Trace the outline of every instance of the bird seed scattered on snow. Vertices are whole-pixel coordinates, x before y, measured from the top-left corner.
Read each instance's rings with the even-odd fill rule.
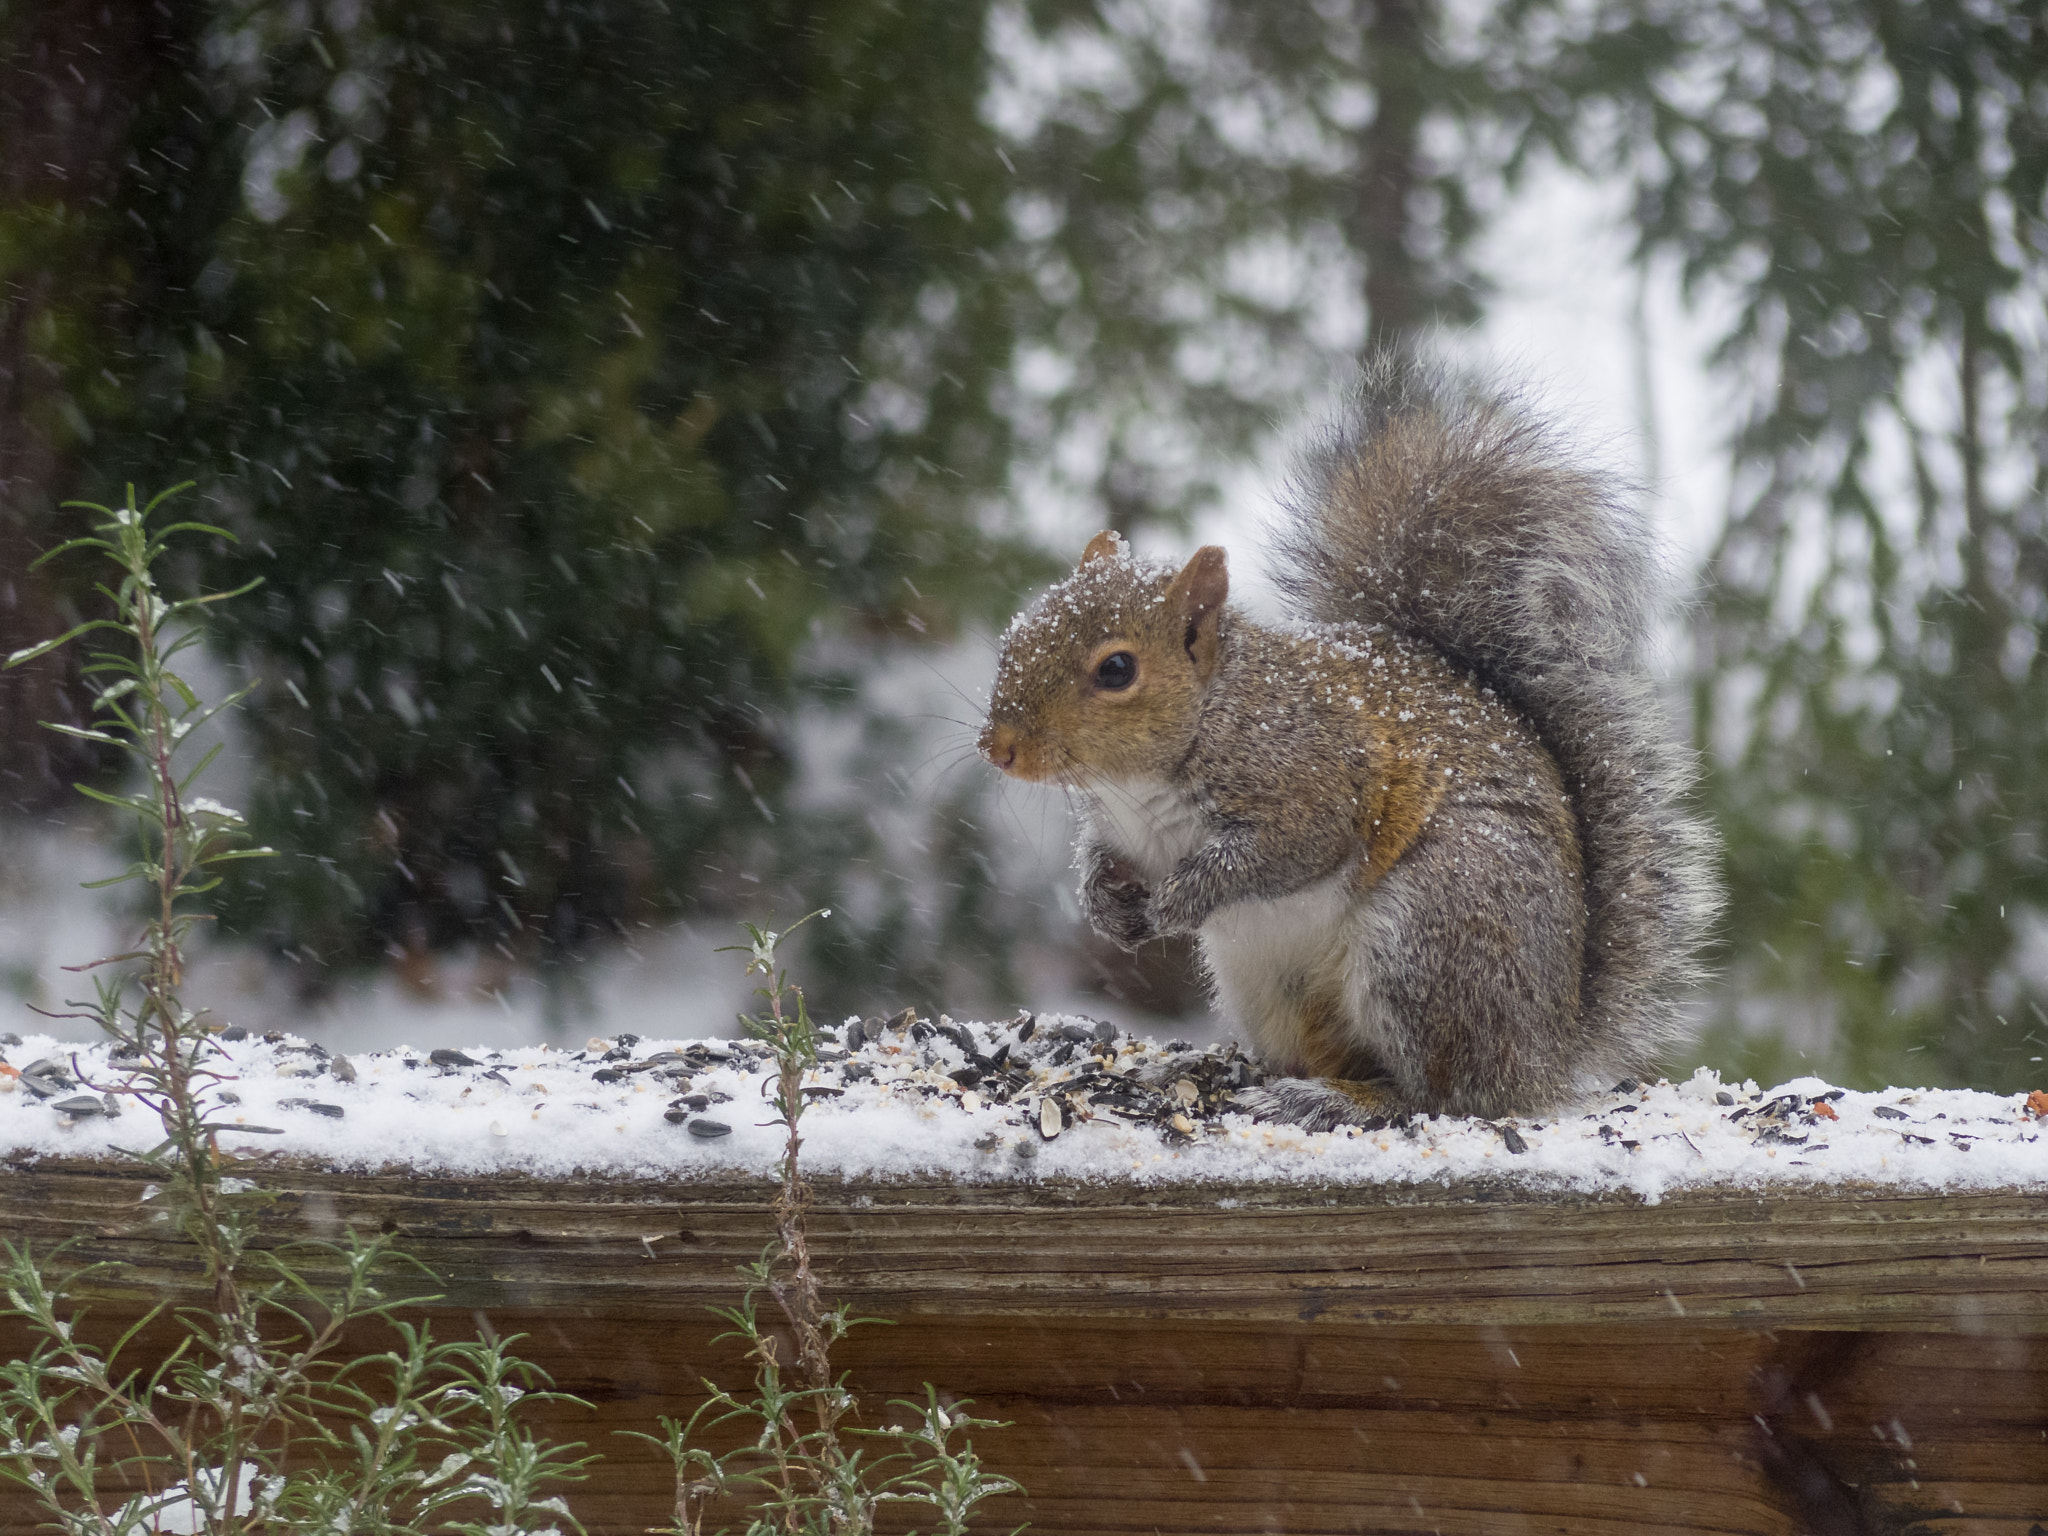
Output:
[[[805,1168],[814,1175],[1016,1181],[1412,1184],[1504,1181],[1534,1190],[1632,1191],[1652,1201],[1670,1189],[1848,1183],[1924,1188],[2039,1187],[2048,1183],[2048,1096],[1944,1090],[1846,1092],[1809,1076],[1764,1091],[1701,1071],[1683,1082],[1623,1083],[1550,1114],[1490,1120],[1398,1115],[1319,1134],[1254,1120],[1235,1099],[1264,1078],[1234,1047],[1202,1050],[1138,1039],[1092,1018],[1026,1014],[995,1024],[922,1019],[907,1009],[890,1019],[854,1019],[832,1033],[805,1085]],[[770,1177],[784,1141],[772,1112],[773,1059],[753,1041],[593,1038],[583,1049],[406,1049],[341,1057],[292,1036],[222,1033],[217,1067],[233,1083],[212,1089],[226,1150],[342,1168],[674,1179]],[[23,1065],[1,1064],[0,1149],[16,1164],[116,1147],[143,1150],[161,1139],[156,1117],[119,1092],[129,1074],[103,1042],[74,1046],[41,1035],[6,1048]]]

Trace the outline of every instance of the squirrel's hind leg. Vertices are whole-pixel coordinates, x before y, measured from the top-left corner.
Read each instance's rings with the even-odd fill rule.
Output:
[[[1312,1132],[1332,1130],[1347,1125],[1377,1127],[1409,1109],[1391,1085],[1383,1081],[1334,1078],[1277,1078],[1255,1088],[1241,1089],[1233,1095],[1235,1104],[1257,1120],[1297,1126]]]
[[[1387,875],[1354,897],[1334,938],[1335,964],[1218,974],[1220,999],[1236,1004],[1269,1068],[1287,1075],[1237,1097],[1256,1116],[1319,1130],[1412,1112],[1491,1116],[1535,1109],[1560,1097],[1582,1071],[1587,1047],[1577,1022],[1577,964],[1584,940],[1577,885],[1547,861],[1541,839],[1468,810],[1425,835]]]
[[[1260,1120],[1295,1125],[1311,1131],[1326,1131],[1345,1125],[1376,1125],[1415,1107],[1361,1039],[1361,1032],[1338,984],[1315,985],[1301,975],[1276,988],[1262,1021],[1269,1058],[1286,1070],[1311,1075],[1272,1078],[1259,1087],[1240,1091],[1234,1096],[1237,1104]]]
[[[1587,1050],[1579,1019],[1579,972],[1584,941],[1582,885],[1549,840],[1515,818],[1491,815],[1485,807],[1464,807],[1441,819],[1355,907],[1347,939],[1344,1019],[1406,1109],[1487,1117],[1539,1109],[1567,1093]]]

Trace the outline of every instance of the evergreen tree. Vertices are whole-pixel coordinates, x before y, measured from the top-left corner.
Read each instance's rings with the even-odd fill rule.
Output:
[[[182,0],[149,35],[148,68],[109,84],[90,38],[13,55],[39,87],[124,96],[118,173],[79,205],[40,266],[109,273],[90,302],[45,286],[9,312],[63,340],[41,351],[63,419],[85,423],[11,499],[47,543],[58,497],[195,474],[245,539],[206,579],[268,579],[225,636],[236,659],[267,679],[251,710],[263,764],[258,833],[291,852],[231,919],[312,968],[479,939],[524,955],[562,953],[630,918],[795,882],[860,914],[825,936],[846,991],[908,986],[928,1000],[958,988],[962,963],[986,985],[1034,921],[1013,898],[999,912],[975,804],[955,797],[913,838],[866,806],[823,812],[786,796],[795,697],[853,697],[882,637],[937,633],[1015,593],[1032,569],[988,501],[1017,440],[1054,465],[1118,527],[1184,518],[1227,462],[1363,344],[1476,312],[1471,185],[1492,162],[1461,161],[1477,55],[1440,46],[1432,3],[1217,5],[1191,40],[1163,13],[1053,5],[1036,14],[872,3],[666,8],[618,0],[397,6]],[[1111,79],[1063,68],[1049,94],[997,66],[1094,50],[1114,59]],[[871,721],[857,766],[880,783],[907,733]],[[69,10],[47,4],[30,30],[62,32]]]
[[[1581,160],[1637,179],[1641,258],[1675,252],[1692,290],[1733,294],[1735,316],[1715,363],[1746,409],[1731,434],[1735,502],[1711,560],[1696,700],[1713,804],[1729,843],[1731,961],[1705,1058],[1726,1065],[1743,1054],[1764,1074],[1798,1067],[1793,1047],[1830,1040],[1811,1064],[1857,1082],[1941,1080],[2010,1088],[2048,1051],[2048,655],[2048,525],[2042,479],[2048,403],[2048,32],[2037,6],[1940,0],[1770,0],[1770,4],[1621,4],[1557,27],[1521,64],[1564,104],[1539,129]]]
[[[28,542],[52,541],[54,494],[193,475],[244,544],[214,552],[209,585],[266,578],[223,631],[231,655],[265,680],[250,713],[262,767],[254,811],[258,835],[288,850],[228,919],[319,970],[389,952],[488,941],[523,959],[568,954],[594,935],[776,870],[774,819],[790,764],[786,709],[798,689],[845,694],[851,653],[992,609],[1032,571],[986,499],[1005,466],[1006,423],[991,401],[1006,356],[993,263],[1001,166],[977,114],[984,26],[977,6],[838,3],[666,7],[619,0],[405,6],[229,0],[177,9],[92,222],[41,253],[45,279],[69,256],[119,268],[100,291],[16,290],[10,318],[46,337],[38,356],[66,416],[85,423],[11,499]],[[29,75],[92,61],[85,37],[67,58],[13,56]]]
[[[1415,343],[1437,326],[1476,319],[1487,290],[1470,257],[1484,214],[1518,163],[1499,125],[1524,111],[1489,78],[1489,42],[1451,30],[1433,0],[1215,0],[1196,7],[1047,2],[1026,21],[1005,11],[992,111],[1020,175],[1012,215],[1026,290],[1036,302],[1020,309],[1021,417],[1035,440],[1060,442],[1059,471],[1119,529],[1181,518],[1214,493],[1217,474],[1313,397],[1327,393],[1366,345]]]

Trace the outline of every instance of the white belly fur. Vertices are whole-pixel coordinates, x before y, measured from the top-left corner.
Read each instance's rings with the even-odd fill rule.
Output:
[[[1349,865],[1286,896],[1230,904],[1214,912],[1198,934],[1219,1010],[1247,1031],[1253,1049],[1266,1060],[1296,1069],[1303,1058],[1301,997],[1314,991],[1341,997],[1347,1014],[1372,1014],[1370,979],[1355,976],[1353,866]],[[1207,830],[1199,808],[1164,780],[1107,782],[1094,787],[1089,813],[1096,835],[1128,861],[1147,882],[1157,883],[1204,842]]]
[[[1163,780],[1106,781],[1093,786],[1089,813],[1098,837],[1124,857],[1148,883],[1161,880],[1204,841],[1206,831],[1200,811],[1180,791]]]
[[[1332,993],[1348,1001],[1347,971],[1353,870],[1347,867],[1282,897],[1236,903],[1217,909],[1199,931],[1202,948],[1212,979],[1218,1008],[1248,1031],[1253,1049],[1266,1061],[1293,1067],[1303,1059],[1301,998],[1309,992]]]

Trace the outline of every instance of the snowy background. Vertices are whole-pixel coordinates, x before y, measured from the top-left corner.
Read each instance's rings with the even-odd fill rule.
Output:
[[[1681,301],[1672,279],[1639,284],[1626,263],[1627,239],[1613,191],[1556,170],[1537,179],[1492,233],[1487,259],[1502,285],[1486,325],[1469,335],[1445,334],[1445,349],[1505,367],[1528,381],[1579,440],[1598,446],[1611,464],[1654,485],[1653,504],[1674,556],[1675,597],[1716,531],[1725,499],[1725,470],[1715,448],[1724,431],[1702,358],[1710,331]],[[623,946],[603,949],[562,989],[487,953],[454,955],[427,969],[345,977],[319,999],[300,998],[292,969],[237,944],[199,944],[187,996],[226,1023],[293,1031],[335,1049],[378,1050],[411,1041],[510,1048],[579,1038],[593,1029],[661,1037],[731,1033],[749,992],[730,956],[716,954],[739,930],[681,925],[643,930]],[[0,817],[0,1028],[22,1032],[41,1027],[29,1005],[52,1007],[87,988],[62,968],[130,946],[122,893],[78,888],[121,867],[98,819],[84,813],[45,825]],[[922,793],[935,798],[945,777],[994,775],[963,750],[993,665],[990,639],[975,635],[948,652],[907,664],[870,683],[884,708],[917,725],[923,738],[904,763]],[[1058,794],[1003,784],[996,789],[1007,881],[1036,898],[1062,902],[1066,922],[1079,926],[1064,874],[1072,822]],[[1182,540],[1251,551],[1286,470],[1289,434],[1282,430],[1265,460],[1241,468],[1222,506]],[[1033,1007],[1087,1007],[1144,1022],[1144,1016],[1085,995],[1069,958],[1053,952],[1026,959]],[[799,744],[824,797],[860,792],[830,775],[838,744],[822,716]],[[232,731],[211,782],[216,797],[243,804],[251,768]],[[1226,1033],[1215,1019],[1158,1020],[1159,1029],[1210,1039]],[[1256,559],[1240,560],[1244,601],[1263,603]],[[1086,523],[1086,510],[1044,514],[1054,528]],[[201,659],[194,677],[224,692],[224,675]]]
[[[12,253],[0,297],[0,651],[33,646],[94,604],[82,559],[33,564],[81,522],[62,502],[195,481],[187,506],[240,535],[179,550],[172,587],[265,585],[221,611],[203,692],[260,679],[207,793],[242,806],[283,859],[240,869],[220,894],[222,923],[251,946],[198,946],[191,996],[222,1019],[360,1050],[429,1039],[513,1047],[619,1029],[651,1038],[729,1029],[745,990],[721,946],[736,923],[836,908],[790,959],[831,1009],[1084,1010],[1198,1040],[1216,1035],[1182,962],[1111,954],[1078,923],[1060,796],[993,780],[971,749],[1000,623],[1105,524],[1162,557],[1220,541],[1254,610],[1261,529],[1291,456],[1364,346],[1420,343],[1513,376],[1591,454],[1640,484],[1673,554],[1664,666],[1673,718],[1707,753],[1700,806],[1723,831],[1728,904],[1691,1059],[1749,1078],[2022,1086],[2048,1049],[2048,541],[2038,467],[2048,421],[2048,84],[2025,6],[1924,6],[1897,28],[1856,7],[1331,5],[1311,0],[1105,0],[1047,11],[1006,0],[829,0],[818,28],[728,0],[677,8],[282,0],[93,9],[32,0],[0,48],[1,249]],[[62,968],[132,943],[120,898],[76,889],[121,861],[121,833],[68,793],[112,765],[33,727],[90,707],[68,659],[0,673],[0,1021],[22,1034],[84,983]]]

